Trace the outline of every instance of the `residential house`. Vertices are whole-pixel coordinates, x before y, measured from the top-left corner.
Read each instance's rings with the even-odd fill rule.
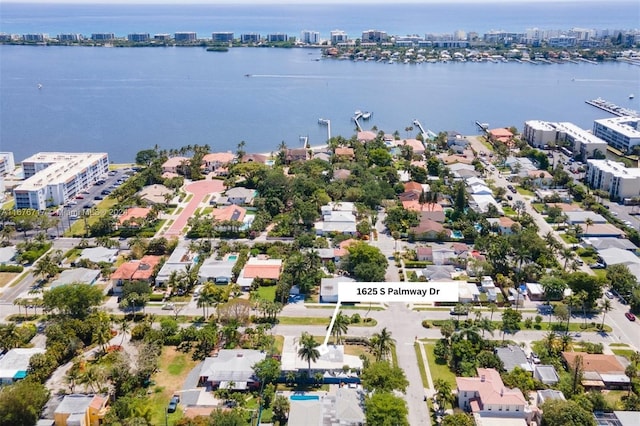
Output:
[[[237,205],[250,205],[252,204],[257,192],[255,189],[250,189],[242,187],[236,187],[226,190],[225,194],[229,203]]]
[[[241,162],[246,163],[250,162],[254,162],[264,164],[269,160],[268,156],[261,154],[246,154],[241,158]]]
[[[433,263],[436,265],[452,265],[457,263],[457,256],[456,251],[449,245],[445,245],[439,244],[433,246],[433,250],[432,254],[433,258]]]
[[[478,177],[479,173],[475,170],[475,166],[469,164],[459,163],[455,163],[447,166],[451,172],[455,179],[461,179],[465,180],[469,178]]]
[[[340,277],[324,278],[321,279],[320,292],[320,297],[319,299],[320,303],[337,303],[338,299],[338,291],[339,283],[344,282],[355,282],[355,280],[349,277],[339,276]]]
[[[582,230],[581,237],[611,237],[620,238],[625,236],[624,232],[615,226],[609,223],[602,224],[597,223],[588,227],[584,224],[580,224]]]
[[[426,278],[429,281],[448,281],[453,279],[457,272],[455,267],[452,265],[429,265],[421,271],[422,276]]]
[[[488,130],[488,136],[491,141],[496,142],[500,142],[505,144],[508,146],[514,146],[513,141],[514,134],[510,130],[506,128],[497,128],[495,129]]]
[[[282,271],[282,259],[271,259],[264,255],[260,255],[257,257],[252,257],[248,259],[237,280],[237,283],[243,291],[249,291],[254,279],[259,278],[265,280],[278,280]]]
[[[99,263],[104,262],[113,264],[116,260],[120,249],[115,248],[97,247],[90,247],[82,250],[80,256],[76,259],[72,265],[74,266],[83,260],[95,263]]]
[[[451,235],[451,231],[445,228],[442,224],[431,219],[421,219],[419,224],[408,231],[412,234],[416,240],[434,240],[439,238],[442,236],[444,240]]]
[[[333,172],[333,180],[347,180],[351,175],[351,171],[347,169],[338,169]]]
[[[598,238],[596,237],[592,238],[583,238],[583,245],[591,247],[599,251],[611,248],[616,248],[626,250],[635,253],[639,248],[634,243],[627,239],[621,238]]]
[[[294,148],[292,149],[287,149],[285,155],[285,160],[288,164],[293,162],[300,161],[307,161],[310,157],[309,151],[305,148]]]
[[[326,162],[330,162],[332,157],[330,153],[325,151],[314,151],[312,157],[312,159],[316,159],[321,160]]]
[[[529,176],[529,171],[535,171],[538,169],[529,158],[525,157],[519,157],[509,156],[505,161],[505,165],[510,168],[511,172],[515,175],[523,177]]]
[[[556,384],[559,380],[559,377],[553,365],[534,365],[533,377],[548,386]]]
[[[481,291],[487,294],[488,301],[493,302],[497,301],[497,290],[492,278],[489,276],[481,276]]]
[[[532,411],[526,399],[520,390],[516,388],[512,389],[505,387],[499,373],[494,369],[477,368],[478,377],[456,377],[458,406],[465,411],[470,411],[475,415],[482,417],[494,417],[520,419],[530,420],[532,416]]]
[[[35,354],[44,354],[46,349],[40,348],[15,348],[10,350],[0,357],[0,385],[6,385],[11,384],[19,380],[23,379],[27,376],[30,360]]]
[[[110,278],[112,283],[112,287],[114,294],[121,294],[125,282],[132,281],[145,281],[151,284],[153,281],[154,272],[162,260],[162,256],[147,255],[138,260],[132,260],[122,264],[112,273]]]
[[[189,164],[190,158],[181,156],[177,156],[169,158],[162,165],[162,169],[163,173],[181,174],[184,167]]]
[[[336,147],[334,151],[334,156],[337,162],[338,161],[350,161],[354,159],[355,157],[354,149],[349,147]]]
[[[531,301],[540,301],[544,300],[545,296],[544,288],[538,283],[526,283],[527,292],[528,296]]]
[[[344,375],[344,366],[347,366],[354,371],[362,369],[362,361],[358,356],[344,354],[344,345],[330,345],[317,347],[320,353],[320,357],[316,360],[311,362],[311,377],[317,372],[325,374],[325,383],[333,383],[348,382],[357,380],[357,375]],[[292,336],[285,336],[281,360],[281,368],[284,373],[289,372],[308,371],[308,361],[303,360],[297,355],[299,348],[299,340]]]
[[[533,373],[533,366],[527,357],[525,352],[520,346],[514,345],[508,345],[504,347],[497,347],[494,351],[496,355],[503,363],[504,367],[507,372],[512,372],[517,366],[528,372]]]
[[[418,261],[433,261],[433,248],[429,246],[420,246],[416,248],[416,256]]]
[[[529,178],[531,179],[534,186],[540,188],[549,188],[553,183],[553,176],[548,171],[544,170],[529,170],[527,173]]]
[[[230,163],[234,161],[236,157],[234,153],[228,152],[220,152],[218,153],[211,153],[204,155],[202,159],[205,170],[216,173],[220,168],[226,168]]]
[[[325,235],[333,233],[355,235],[357,231],[356,228],[355,205],[349,202],[341,203],[334,203],[333,202],[321,207],[322,221],[316,222],[314,225],[317,235]]]
[[[459,133],[455,131],[447,131],[447,147],[452,150],[456,153],[461,153],[469,147],[469,141],[464,136]]]
[[[560,391],[552,389],[545,389],[536,391],[536,402],[538,406],[542,405],[545,401],[552,400],[565,400],[564,394]]]
[[[443,207],[437,203],[421,203],[416,200],[411,201],[403,201],[402,204],[404,209],[411,211],[417,212],[420,220],[429,219],[440,223],[444,223],[446,218]]]
[[[609,248],[598,251],[599,260],[606,266],[610,266],[620,264],[626,265],[633,274],[637,277],[640,283],[640,258],[633,253],[627,250],[616,248]]]
[[[471,303],[478,302],[480,298],[480,292],[476,284],[472,283],[468,283],[463,281],[455,281],[454,284],[457,283],[458,285],[459,303]]]
[[[15,259],[17,252],[17,250],[15,246],[8,246],[6,247],[0,247],[0,264],[4,265],[9,264],[14,264],[16,263]]]
[[[246,215],[247,210],[243,207],[236,205],[227,205],[227,206],[217,208],[212,211],[212,215],[213,221],[217,229],[226,229],[227,227],[226,223],[236,222],[239,223],[244,223]],[[242,225],[238,225],[239,228]]]
[[[361,426],[365,424],[364,403],[364,395],[361,389],[342,386],[336,390],[335,395],[325,394],[317,394],[318,399],[312,400],[294,400],[290,401],[290,408],[288,420],[288,424],[299,426],[318,426],[322,425]]]
[[[445,165],[456,164],[454,163],[472,164],[474,160],[474,156],[473,152],[469,150],[465,150],[463,153],[450,155],[443,153],[437,155],[437,158],[441,159]]]
[[[469,198],[469,206],[475,211],[479,213],[487,213],[493,207],[499,215],[504,215],[504,211],[500,205],[495,199],[492,195],[486,194],[471,194]]]
[[[372,131],[359,131],[357,134],[357,140],[364,143],[372,141],[376,139],[377,135],[378,134]]]
[[[138,227],[143,224],[147,217],[151,211],[151,208],[140,207],[135,207],[129,208],[118,218],[118,227],[126,227],[133,228]]]
[[[173,274],[180,273],[184,273],[187,271],[187,267],[195,266],[196,262],[196,257],[189,250],[187,246],[187,242],[182,240],[164,263],[158,272],[155,278],[155,286],[162,286],[167,284]]]
[[[615,355],[599,354],[591,354],[584,352],[562,352],[562,357],[565,363],[570,370],[574,370],[579,357],[580,358],[582,374],[582,384],[586,390],[593,389],[627,389],[630,385],[630,379],[625,374],[625,368]]]
[[[207,357],[201,365],[199,373],[199,386],[206,386],[216,389],[243,390],[254,390],[259,388],[260,384],[259,379],[255,375],[253,367],[257,363],[266,359],[267,354],[263,351],[244,349],[220,349],[214,357]]]
[[[497,230],[497,232],[504,235],[508,235],[513,233],[513,227],[517,222],[506,216],[502,216],[498,218],[488,218],[487,221],[491,224],[492,228]]]
[[[397,141],[396,145],[399,146],[405,145],[411,147],[414,154],[421,155],[425,154],[425,149],[424,144],[420,141],[416,139],[406,139],[401,141]]]
[[[149,204],[165,204],[167,201],[166,194],[170,194],[172,195],[169,200],[173,199],[173,190],[172,190],[161,184],[147,185],[138,192],[138,196],[144,201]]]
[[[99,278],[102,272],[98,269],[78,268],[75,268],[62,271],[57,279],[51,282],[48,289],[52,289],[57,287],[77,283],[94,284]]]
[[[73,394],[69,395],[65,395],[62,401],[54,411],[54,416],[55,426],[97,426],[103,424],[103,420],[107,412],[107,404],[109,400],[108,395],[96,395]]]
[[[220,260],[216,260],[214,256],[212,256],[204,260],[198,271],[198,279],[200,283],[210,282],[219,285],[226,285],[232,282],[233,276],[233,268],[238,257],[231,257],[236,255],[231,256],[227,256],[226,259]]]
[[[602,215],[595,213],[591,211],[570,211],[565,213],[566,221],[569,225],[573,225],[580,224],[584,229],[586,221],[590,219],[594,224],[606,224],[607,220]]]

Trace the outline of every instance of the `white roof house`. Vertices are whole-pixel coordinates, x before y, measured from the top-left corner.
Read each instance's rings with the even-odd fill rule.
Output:
[[[40,348],[15,348],[8,351],[4,356],[0,357],[0,384],[10,384],[20,379],[26,378],[31,357],[36,354],[44,354],[46,349]]]
[[[100,270],[83,268],[75,268],[73,269],[68,269],[63,271],[58,278],[52,282],[49,287],[52,289],[60,286],[74,283],[93,284],[97,281],[100,276],[101,272]]]
[[[262,351],[245,349],[221,349],[215,357],[207,357],[202,364],[199,373],[201,383],[211,383],[212,386],[222,389],[233,389],[237,390],[246,389],[258,383],[258,380],[254,373],[253,366],[266,358],[266,353]]]
[[[0,247],[0,264],[6,264],[15,263],[15,258],[17,251],[15,246],[9,246],[5,247]]]
[[[76,263],[81,260],[85,259],[92,262],[97,263],[101,262],[114,263],[117,257],[119,250],[114,248],[113,249],[102,247],[95,247],[83,249],[79,258],[74,262]]]
[[[314,225],[317,235],[323,235],[329,233],[351,234],[352,235],[356,233],[356,220],[353,203],[330,203],[326,206],[322,206],[321,209],[323,217],[321,221],[315,223]]]

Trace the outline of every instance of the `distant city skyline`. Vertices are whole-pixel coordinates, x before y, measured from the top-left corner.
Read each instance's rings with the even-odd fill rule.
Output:
[[[264,5],[275,4],[290,5],[313,4],[373,4],[388,3],[388,0],[18,0],[0,0],[0,4],[9,3],[35,3],[58,4],[148,4],[204,4],[218,5],[223,4],[235,5],[240,4],[257,4]],[[431,3],[435,4],[468,3],[504,4],[513,3],[539,3],[543,2],[566,3],[602,3],[604,0],[399,0],[398,4],[418,3],[423,4],[427,4]]]

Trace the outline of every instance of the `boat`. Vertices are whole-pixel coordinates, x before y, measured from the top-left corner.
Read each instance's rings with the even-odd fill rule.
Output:
[[[372,114],[371,112],[365,111],[366,112],[362,113],[362,119],[366,120],[370,119],[370,118]]]
[[[251,74],[245,74],[245,77],[251,77]]]
[[[39,83],[37,86],[38,89],[42,89],[43,85]]]
[[[635,97],[635,96],[633,93],[629,95],[629,99],[634,99]]]
[[[362,111],[358,110],[357,109],[354,113],[354,116],[362,116]]]
[[[328,124],[329,120],[323,118],[319,118],[318,120],[318,124],[320,124],[324,125]]]

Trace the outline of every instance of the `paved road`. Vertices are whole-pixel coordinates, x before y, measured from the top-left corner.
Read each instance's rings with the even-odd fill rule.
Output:
[[[214,192],[222,192],[224,189],[224,183],[220,180],[202,180],[188,184],[185,188],[185,191],[193,195],[192,197],[171,226],[164,234],[166,236],[178,236],[182,235],[187,224],[188,219],[193,216],[196,210],[199,206],[206,196]]]

